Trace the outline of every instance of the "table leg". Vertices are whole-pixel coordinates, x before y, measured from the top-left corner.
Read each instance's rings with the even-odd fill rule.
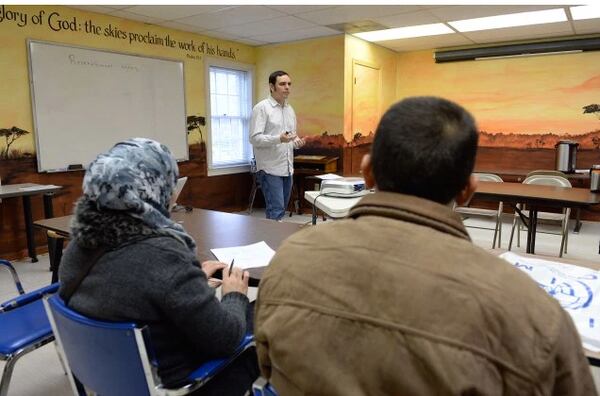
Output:
[[[535,243],[537,224],[537,217],[538,213],[537,208],[532,206],[530,209],[530,214],[528,231],[527,236],[527,248],[526,252],[531,254],[535,254]]]
[[[44,215],[46,219],[54,217],[53,212],[53,207],[52,203],[53,193],[43,194],[44,214]]]
[[[582,225],[580,218],[581,212],[581,208],[577,208],[576,211],[576,221],[575,226],[573,232],[575,233],[579,233],[580,230]]]
[[[64,238],[54,238],[48,237],[48,242],[50,245],[50,240],[53,239],[53,247],[50,258],[51,264],[51,268],[52,274],[51,283],[54,283],[58,281],[58,272],[60,264],[62,258],[62,254],[64,245]]]
[[[27,244],[29,257],[31,258],[32,262],[37,262],[36,249],[34,235],[32,218],[31,209],[31,201],[30,196],[23,195],[22,198],[24,213],[24,217],[26,230]]]

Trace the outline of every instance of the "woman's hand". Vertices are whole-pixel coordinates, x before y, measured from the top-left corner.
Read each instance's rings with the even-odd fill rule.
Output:
[[[207,278],[211,278],[217,271],[229,266],[227,264],[214,260],[209,260],[201,263],[201,268],[206,275]]]
[[[249,271],[244,271],[238,268],[233,268],[230,275],[228,268],[223,270],[222,295],[232,292],[239,292],[247,296],[248,287]]]

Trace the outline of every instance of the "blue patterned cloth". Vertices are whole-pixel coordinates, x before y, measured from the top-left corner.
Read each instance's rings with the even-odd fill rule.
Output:
[[[196,246],[195,242],[191,236],[187,234],[183,227],[170,219],[169,210],[170,201],[179,173],[177,164],[167,147],[153,140],[144,138],[134,138],[118,143],[106,153],[100,155],[90,164],[83,181],[83,199],[90,203],[95,203],[95,208],[99,211],[118,211],[140,220],[146,225],[159,233],[172,236],[194,251]]]

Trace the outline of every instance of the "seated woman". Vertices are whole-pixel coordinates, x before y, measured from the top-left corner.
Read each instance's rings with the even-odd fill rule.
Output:
[[[247,297],[248,273],[234,268],[230,275],[223,270],[222,301],[216,299],[214,289],[209,286],[208,278],[228,265],[216,261],[198,262],[195,254],[196,244],[183,228],[169,218],[169,203],[178,175],[177,164],[167,148],[159,143],[149,139],[135,138],[117,144],[105,154],[99,155],[86,172],[83,183],[83,194],[76,204],[71,233],[73,237],[62,259],[59,276],[61,283],[59,294],[72,309],[97,319],[117,321],[131,321],[148,326],[159,365],[159,374],[165,386],[176,387],[183,384],[187,375],[205,361],[232,354],[246,333],[252,331],[250,304]],[[251,348],[201,389],[197,394],[240,395],[250,388],[258,373],[255,350]]]

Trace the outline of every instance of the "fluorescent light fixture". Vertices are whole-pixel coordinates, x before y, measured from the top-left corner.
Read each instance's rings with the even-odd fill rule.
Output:
[[[460,32],[465,32],[514,27],[567,21],[567,17],[562,7],[558,9],[553,9],[537,11],[508,14],[486,17],[470,19],[449,22],[447,23]]]
[[[569,7],[573,20],[582,20],[589,19],[600,18],[600,5],[587,5],[583,6]]]
[[[454,33],[456,32],[446,25],[442,23],[419,25],[382,30],[366,32],[356,33],[353,35],[365,40],[373,42],[380,41],[400,39],[419,37],[440,35]]]

